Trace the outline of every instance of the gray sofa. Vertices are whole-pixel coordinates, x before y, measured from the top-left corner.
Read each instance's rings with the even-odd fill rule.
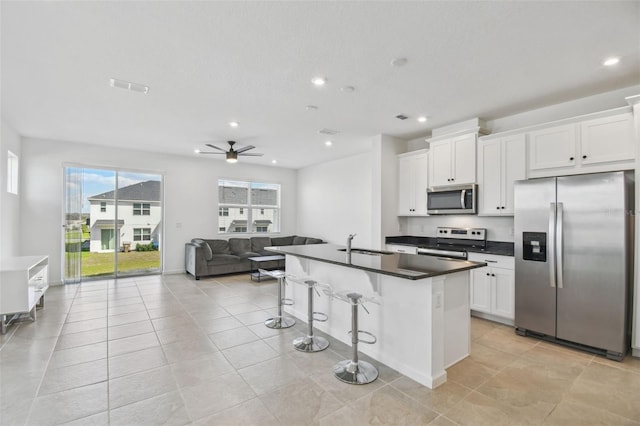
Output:
[[[208,239],[196,238],[185,244],[185,271],[194,276],[196,280],[203,276],[217,275],[250,271],[251,263],[248,259],[252,257],[276,255],[274,253],[266,251],[265,247],[324,243],[321,239],[296,236],[289,236],[285,237],[262,237],[219,239]],[[270,269],[278,267],[282,264],[275,261],[260,264],[262,268]]]

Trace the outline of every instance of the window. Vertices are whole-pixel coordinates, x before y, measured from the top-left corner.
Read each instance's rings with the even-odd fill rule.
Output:
[[[100,202],[100,212],[104,213],[105,211],[106,213],[106,202]]]
[[[150,215],[150,204],[148,203],[133,203],[133,215]]]
[[[151,228],[134,228],[133,233],[133,240],[136,241],[150,241],[151,239]]]
[[[7,161],[7,192],[14,194],[18,194],[18,187],[19,165],[19,161],[18,156],[11,152],[12,151],[7,151],[8,160]]]
[[[280,216],[280,185],[271,183],[238,181],[220,179],[218,183],[219,219],[219,233],[270,233],[279,232]]]

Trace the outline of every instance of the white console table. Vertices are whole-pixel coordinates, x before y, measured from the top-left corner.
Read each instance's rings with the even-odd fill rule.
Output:
[[[4,334],[7,328],[20,314],[29,313],[32,320],[36,320],[36,306],[44,306],[44,295],[48,287],[48,256],[24,256],[0,259],[0,333]]]

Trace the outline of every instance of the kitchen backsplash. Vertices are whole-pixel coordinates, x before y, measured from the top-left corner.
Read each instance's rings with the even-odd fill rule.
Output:
[[[449,227],[462,227],[487,228],[487,240],[512,242],[514,241],[513,230],[514,222],[512,217],[487,217],[472,215],[446,215],[444,216],[414,217],[398,217],[399,226],[398,235],[423,236],[432,237],[436,237],[436,228],[444,226]]]

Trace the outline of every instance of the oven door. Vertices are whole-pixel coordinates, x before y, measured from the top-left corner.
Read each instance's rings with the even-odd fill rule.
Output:
[[[476,214],[476,205],[477,185],[472,185],[460,185],[437,188],[428,188],[427,193],[427,214]]]

